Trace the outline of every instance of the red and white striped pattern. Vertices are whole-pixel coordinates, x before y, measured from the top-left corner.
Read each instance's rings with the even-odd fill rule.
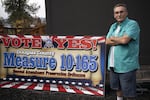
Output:
[[[73,93],[82,94],[91,95],[100,96],[104,96],[104,92],[103,89],[99,88],[80,86],[67,85],[57,84],[43,83],[39,83],[25,82],[21,82],[5,81],[1,81],[0,84],[0,88],[9,88],[24,89],[34,90],[49,91],[62,92]]]
[[[100,43],[106,42],[105,41],[105,36],[50,36],[46,35],[48,36],[44,36],[40,35],[42,36],[27,35],[0,35],[0,39],[5,37],[16,38],[32,38],[30,39],[35,38],[40,38],[44,41],[50,38],[50,39],[54,40],[56,38],[60,38],[65,39],[69,38],[76,39],[84,39],[97,40],[99,44]]]

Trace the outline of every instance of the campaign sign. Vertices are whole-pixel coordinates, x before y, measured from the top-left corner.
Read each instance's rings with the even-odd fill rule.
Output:
[[[0,86],[2,88],[15,88],[22,89],[43,90],[73,93],[82,94],[104,96],[105,88],[105,36],[44,36],[22,35],[0,35],[0,77],[1,81]]]

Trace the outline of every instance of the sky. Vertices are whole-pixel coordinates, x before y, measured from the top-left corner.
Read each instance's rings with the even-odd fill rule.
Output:
[[[37,3],[35,4],[40,5],[40,7],[36,14],[36,16],[38,16],[44,18],[46,17],[46,13],[45,4],[45,0],[29,0],[28,4],[29,2],[29,4],[32,3]],[[8,16],[6,12],[4,11],[4,7],[2,7],[2,5],[1,0],[0,1],[0,17],[7,18],[8,18]]]

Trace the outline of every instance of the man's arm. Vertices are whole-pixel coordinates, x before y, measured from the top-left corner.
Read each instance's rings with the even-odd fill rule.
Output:
[[[121,37],[111,37],[106,39],[106,44],[114,46],[113,45],[123,44],[127,44],[131,39],[129,36],[125,35]]]

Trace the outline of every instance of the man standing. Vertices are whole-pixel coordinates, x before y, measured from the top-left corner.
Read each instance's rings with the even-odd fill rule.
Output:
[[[110,85],[112,89],[116,90],[117,98],[117,100],[123,100],[123,97],[127,98],[127,100],[135,100],[136,96],[136,70],[140,68],[138,56],[139,56],[139,39],[140,29],[138,23],[134,20],[128,18],[128,11],[126,5],[127,4],[118,3],[120,4],[116,4],[113,9],[114,13],[114,17],[116,20],[116,22],[112,24],[107,35],[106,40],[106,44],[111,46],[108,57],[108,70],[110,70]]]

